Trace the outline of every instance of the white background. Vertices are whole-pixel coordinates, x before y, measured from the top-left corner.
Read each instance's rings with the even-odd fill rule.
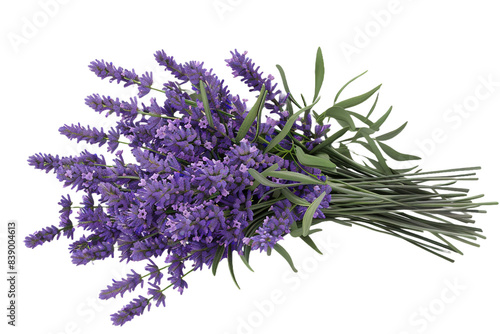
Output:
[[[500,232],[498,207],[490,207],[487,215],[476,216],[488,239],[482,240],[480,248],[462,246],[464,253],[453,265],[404,242],[357,227],[349,228],[324,222],[323,233],[315,238],[326,255],[317,258],[311,249],[296,239],[284,241],[302,274],[294,275],[280,256],[252,255],[253,274],[238,261],[235,269],[242,290],[235,288],[223,261],[216,278],[207,270],[188,276],[189,287],[182,296],[172,290],[167,295],[167,308],[155,308],[120,328],[112,326],[108,316],[122,307],[134,294],[105,303],[96,299],[100,290],[129,271],[131,267],[114,259],[78,267],[72,265],[67,250],[68,240],[61,239],[33,250],[24,248],[22,241],[27,234],[58,222],[59,196],[73,193],[62,187],[53,174],[46,174],[27,165],[28,156],[40,152],[72,156],[85,147],[58,134],[59,126],[78,122],[104,128],[113,123],[84,105],[86,95],[100,93],[126,98],[137,92],[101,80],[88,71],[87,64],[98,57],[138,72],[153,70],[156,85],[169,78],[155,62],[152,54],[162,48],[179,62],[199,59],[226,81],[232,92],[253,98],[224,64],[232,50],[246,51],[265,73],[280,78],[275,66],[280,63],[286,71],[292,92],[311,100],[314,88],[314,62],[317,46],[322,48],[327,72],[318,109],[330,107],[337,90],[348,80],[366,70],[370,71],[346,90],[345,97],[360,94],[383,82],[376,117],[392,105],[394,110],[383,130],[389,131],[409,120],[406,130],[390,144],[398,150],[423,156],[421,166],[427,170],[482,165],[479,182],[465,184],[473,194],[486,194],[486,201],[500,200],[498,176],[498,125],[500,121],[500,60],[498,8],[495,1],[409,1],[252,1],[248,0],[134,1],[1,1],[1,94],[2,98],[1,167],[2,192],[0,218],[3,227],[10,218],[17,220],[19,245],[18,328],[6,326],[6,279],[0,285],[1,325],[9,333],[136,333],[142,331],[177,333],[374,333],[378,334],[449,333],[499,333]],[[6,228],[2,227],[1,261],[6,262]]]

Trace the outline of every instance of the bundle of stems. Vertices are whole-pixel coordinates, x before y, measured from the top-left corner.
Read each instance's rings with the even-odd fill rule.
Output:
[[[366,117],[349,109],[366,101],[378,91],[381,85],[364,94],[337,102],[340,95],[347,86],[366,72],[362,73],[345,84],[336,95],[333,106],[319,114],[312,109],[319,100],[319,95],[324,75],[323,55],[318,47],[315,70],[316,83],[314,101],[311,105],[307,105],[302,94],[302,104],[291,95],[283,68],[277,64],[288,97],[286,110],[293,112],[293,105],[300,108],[299,113],[305,112],[304,120],[312,112],[317,123],[323,125],[325,119],[334,119],[342,126],[339,130],[311,149],[310,138],[285,126],[281,130],[280,135],[290,137],[291,148],[287,150],[272,148],[271,152],[291,160],[300,165],[319,168],[326,177],[325,183],[332,188],[329,207],[320,209],[325,218],[306,219],[296,222],[290,234],[295,237],[300,237],[319,253],[318,249],[308,235],[322,230],[310,227],[326,221],[348,226],[360,226],[399,238],[451,262],[455,260],[443,254],[456,253],[464,255],[452,242],[459,242],[478,247],[477,238],[485,239],[482,229],[474,226],[473,213],[487,213],[478,207],[498,205],[498,202],[478,202],[484,195],[468,196],[469,189],[454,185],[460,181],[477,181],[476,172],[481,167],[469,167],[430,171],[416,170],[418,166],[404,169],[394,169],[388,166],[386,156],[397,161],[419,160],[421,157],[400,153],[389,146],[384,142],[395,137],[406,127],[407,123],[388,133],[373,137],[391,113],[392,107],[376,121],[370,120],[378,101],[378,94]],[[305,205],[316,210],[314,203],[304,203],[289,191],[299,184],[316,184],[296,175],[288,175],[285,179],[299,182],[290,186],[288,191],[280,187],[273,193],[275,200],[255,206],[264,212],[280,199],[287,198],[297,205]],[[355,161],[353,157],[358,154],[350,149],[351,144],[359,144],[374,156],[363,156],[368,163]],[[279,176],[271,171],[262,173],[251,171],[252,176],[262,183],[265,176]],[[302,173],[308,174],[320,184],[319,178],[303,169]],[[348,138],[340,139],[348,133],[355,133]],[[362,122],[363,126],[356,126],[355,119]]]

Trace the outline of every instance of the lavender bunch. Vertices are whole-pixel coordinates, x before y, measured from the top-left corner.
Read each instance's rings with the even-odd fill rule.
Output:
[[[146,286],[147,290],[110,317],[114,325],[121,325],[150,309],[152,304],[165,306],[165,289],[172,288],[182,293],[188,286],[185,276],[206,266],[216,273],[218,266],[225,258],[236,286],[233,259],[236,254],[251,271],[249,258],[252,251],[279,253],[296,270],[290,255],[279,243],[288,235],[298,238],[320,253],[310,235],[319,231],[317,224],[328,221],[350,226],[357,225],[400,238],[452,262],[443,252],[461,253],[449,239],[475,245],[471,240],[483,238],[481,229],[471,226],[473,212],[485,212],[475,208],[495,202],[476,203],[479,196],[466,197],[467,189],[449,186],[459,180],[471,180],[474,168],[458,168],[433,172],[414,171],[415,167],[403,170],[390,168],[386,158],[401,161],[419,158],[397,152],[385,143],[399,134],[407,124],[382,135],[375,135],[390,114],[391,109],[374,121],[370,120],[377,103],[378,95],[366,117],[351,109],[370,99],[379,90],[379,86],[364,94],[337,102],[344,88],[357,77],[340,89],[331,107],[319,113],[313,110],[318,102],[324,75],[323,56],[319,48],[316,56],[314,96],[310,104],[296,100],[290,92],[283,69],[278,65],[284,89],[280,90],[271,75],[265,76],[248,56],[235,50],[226,61],[234,77],[239,77],[257,95],[251,107],[238,95],[232,95],[223,81],[197,60],[179,64],[162,50],[155,53],[157,63],[172,75],[173,80],[153,88],[153,73],[136,74],[134,69],[129,70],[101,60],[92,61],[88,68],[100,78],[138,88],[138,95],[128,101],[98,94],[89,95],[84,101],[94,112],[117,115],[117,124],[108,131],[78,124],[62,126],[58,131],[68,138],[106,147],[111,159],[85,150],[77,156],[62,157],[40,153],[29,157],[28,163],[37,169],[54,173],[64,185],[82,193],[80,204],[75,206],[69,195],[61,197],[60,226],[48,226],[26,237],[25,245],[30,249],[63,236],[71,240],[69,251],[73,264],[83,265],[117,255],[121,261],[145,263],[143,274],[133,271],[121,280],[115,280],[98,295],[102,299],[113,298]],[[361,162],[354,160],[353,144],[361,145],[370,155]],[[143,100],[152,90],[161,93],[162,99]],[[122,150],[129,150],[135,161],[125,161]],[[332,124],[324,124],[326,119],[333,119],[340,125],[334,132]]]

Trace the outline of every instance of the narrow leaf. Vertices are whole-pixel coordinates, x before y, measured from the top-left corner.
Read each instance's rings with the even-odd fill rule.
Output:
[[[330,161],[330,156],[326,153],[318,153],[313,155],[322,159],[324,159]]]
[[[397,161],[418,160],[422,159],[421,158],[417,156],[407,154],[403,154],[395,150],[389,146],[381,142],[378,143],[382,149],[388,156]]]
[[[212,270],[214,277],[216,274],[217,268],[220,261],[224,253],[225,249],[225,247],[223,246],[218,246],[218,247],[214,256],[214,259],[212,265]]]
[[[267,95],[267,89],[264,93],[263,97],[261,98],[257,113],[257,117],[256,122],[257,120],[256,127],[256,134],[252,142],[254,142],[259,138],[260,130],[261,125],[262,111],[264,107],[266,99],[265,99]]]
[[[260,173],[261,176],[266,177],[268,172],[275,171],[280,166],[276,163],[269,167],[265,170]],[[251,191],[255,190],[260,183],[257,179],[253,182],[253,185],[249,188]]]
[[[352,160],[352,154],[351,156],[350,151],[346,145],[342,143],[340,143],[339,147],[336,151],[340,153],[348,158]]]
[[[393,170],[399,174],[404,174],[409,172],[413,170],[419,166],[417,165],[409,168],[401,169],[395,169]]]
[[[346,141],[356,142],[357,139],[363,137],[365,133],[366,134],[370,135],[374,133],[376,131],[369,128],[364,127],[360,128],[359,128],[355,135],[349,139],[343,140]]]
[[[184,100],[187,105],[197,107],[197,103],[194,101],[187,99]],[[196,100],[196,99],[198,95],[199,94],[194,94],[190,95],[191,98],[192,99]],[[200,97],[201,99],[201,96]]]
[[[281,245],[277,244],[274,245],[274,250],[276,250],[288,263],[294,272],[298,272],[294,265],[291,257],[287,251]]]
[[[369,126],[372,126],[373,124],[373,122],[371,121],[366,117],[358,113],[350,111],[347,111],[354,117],[355,117],[364,123]]]
[[[201,95],[204,108],[207,119],[208,122],[211,127],[214,127],[213,119],[209,105],[207,94],[205,88],[205,84],[200,79],[200,93]]]
[[[250,255],[251,251],[251,246],[247,245],[245,245],[243,249],[243,255],[241,256],[243,261],[252,272],[253,272],[253,269],[250,267],[249,260]],[[252,233],[253,235],[253,232]]]
[[[304,215],[302,222],[302,234],[303,236],[307,236],[309,232],[314,214],[318,208],[321,202],[326,195],[326,191],[323,191],[321,195],[313,201],[311,205],[309,206]]]
[[[248,132],[254,121],[257,117],[259,112],[263,106],[262,102],[267,92],[265,89],[265,85],[263,85],[259,95],[258,99],[250,110],[242,123],[235,139],[238,143],[245,137]],[[258,129],[256,132],[256,138],[258,135]],[[256,125],[259,126],[259,124]]]
[[[381,84],[368,92],[363,94],[334,104],[334,106],[344,108],[349,108],[358,105],[362,103],[372,96],[374,93],[378,91],[381,86]]]
[[[255,182],[259,182],[258,183],[268,187],[286,187],[287,185],[277,183],[269,180],[260,173],[252,168],[248,170],[249,174],[255,179],[254,183],[255,185]]]
[[[376,138],[377,141],[384,141],[389,140],[393,138],[403,131],[403,130],[406,126],[408,122],[405,122],[404,124],[395,130],[392,131],[385,134],[381,135],[377,137]]]
[[[238,288],[239,290],[240,288],[237,282],[234,272],[232,256],[232,252],[233,252],[230,245],[229,244],[228,251],[228,265],[231,276],[234,282]]]
[[[281,189],[282,194],[291,202],[298,205],[303,206],[308,206],[312,203],[310,203],[304,199],[298,196],[293,193],[288,189],[286,188],[282,188],[284,189]]]
[[[264,152],[265,153],[267,153],[280,142],[284,139],[291,129],[293,125],[302,112],[309,110],[320,100],[318,98],[318,101],[316,101],[312,104],[301,109],[296,113],[290,116],[288,120],[283,128],[272,140],[267,146]]]
[[[324,71],[325,73],[323,58],[321,48],[318,47],[316,58],[315,69],[315,91],[313,101],[315,101],[318,96],[319,93],[324,79]]]
[[[329,108],[321,115],[323,118],[328,117],[335,118],[339,123],[343,127],[347,125],[351,131],[355,131],[356,129],[355,125],[351,116],[343,107],[335,106]]]
[[[349,127],[344,127],[331,136],[327,137],[323,142],[313,148],[310,152],[311,154],[318,151],[327,146],[329,146],[336,140],[344,135],[349,129]]]
[[[288,85],[287,81],[283,68],[279,65],[277,63],[276,67],[277,67],[281,77],[285,91],[288,95],[287,102],[286,100],[287,106],[287,112],[288,110],[291,116],[293,113],[293,109],[291,104],[292,102],[298,107],[300,107],[293,96],[292,95]]]
[[[393,173],[392,172],[388,166],[385,159],[380,151],[377,146],[375,142],[369,135],[365,134],[364,133],[364,138],[366,139],[371,151],[376,157],[378,162],[384,171],[384,173],[388,175],[392,175]]]
[[[302,185],[307,184],[324,184],[323,182],[317,181],[312,178],[307,179],[307,182],[303,183],[303,182],[288,184],[283,184],[275,182],[269,180],[260,173],[254,169],[250,168],[248,171],[253,178],[261,184],[268,187],[275,188],[284,188]],[[268,175],[273,177],[286,179],[284,177],[290,178],[291,176],[276,174],[273,173],[284,173],[285,171],[282,172],[269,172]],[[271,190],[272,193],[275,190]]]
[[[335,104],[342,91],[351,83],[358,78],[365,74],[368,71],[366,71],[364,72],[350,80],[340,89],[336,95],[334,100],[334,104]]]
[[[254,271],[251,267],[246,257],[242,255],[240,255],[240,257],[242,261],[245,265],[250,271],[254,272]]]
[[[267,173],[267,176],[278,178],[280,179],[299,182],[303,184],[324,184],[326,183],[322,181],[312,177],[311,176],[299,173],[285,170],[281,170],[279,171],[272,171]]]
[[[319,250],[319,249],[314,242],[310,237],[311,236],[300,236],[301,239],[308,245],[317,252],[322,255],[324,254]]]
[[[335,169],[336,165],[332,162],[330,160],[326,160],[312,155],[306,154],[301,148],[297,146],[296,149],[296,154],[299,161],[302,165],[310,167],[319,168]]]
[[[383,124],[390,114],[392,110],[392,105],[387,112],[378,120],[374,123],[373,124],[373,125],[369,127],[377,132],[382,124]]]
[[[369,118],[375,109],[376,106],[378,101],[379,95],[379,94],[378,92],[375,100],[369,112],[366,117]]]

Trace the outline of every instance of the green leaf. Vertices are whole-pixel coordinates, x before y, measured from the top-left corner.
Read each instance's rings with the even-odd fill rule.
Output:
[[[317,198],[316,198],[308,208],[305,213],[302,222],[302,234],[303,236],[307,236],[309,232],[311,226],[314,213],[315,213],[324,197],[326,196],[326,192],[325,191]]]
[[[384,141],[389,140],[393,138],[403,131],[403,130],[406,126],[408,122],[405,122],[404,124],[395,130],[379,136],[375,138],[378,141]]]
[[[322,229],[316,228],[318,229],[313,229],[309,230],[308,236],[313,235],[311,234],[317,233],[322,231]],[[315,218],[314,220],[313,218],[313,224],[314,222]]]
[[[313,101],[315,101],[318,96],[319,93],[324,79],[324,75],[325,71],[324,66],[323,57],[322,53],[321,48],[318,47],[316,58],[315,69],[315,91]]]
[[[286,187],[287,185],[277,183],[269,180],[260,173],[257,171],[251,168],[249,169],[248,170],[249,174],[255,179],[254,181],[254,185],[256,181],[257,182],[265,186],[272,187]]]
[[[252,141],[253,142],[254,142],[258,139],[260,132],[261,123],[262,111],[265,104],[265,99],[267,95],[267,91],[265,91],[260,103],[257,114],[256,135]]]
[[[277,244],[275,244],[273,248],[286,260],[294,272],[298,272],[294,265],[291,257],[287,251],[281,245]]]
[[[359,138],[363,137],[365,133],[366,134],[370,135],[372,134],[376,131],[369,128],[363,127],[361,129],[360,127],[354,136],[350,138],[345,140],[345,141],[349,141],[354,142]]]
[[[370,150],[376,157],[378,162],[383,170],[385,174],[389,175],[393,174],[391,170],[388,166],[385,159],[380,151],[377,146],[375,142],[368,134],[364,134],[364,138],[365,138],[369,146]]]
[[[267,96],[267,92],[265,89],[265,85],[262,86],[258,99],[250,110],[242,123],[235,139],[238,144],[244,137],[245,137],[253,123],[257,117],[257,126],[260,127],[260,121],[258,116],[262,109],[264,105],[263,101],[264,101],[266,94]],[[254,140],[258,137],[259,129],[257,129],[256,134]]]
[[[317,120],[319,116],[316,112],[316,111],[313,110],[312,112],[315,119]]]
[[[374,123],[373,124],[373,125],[369,127],[377,132],[382,124],[383,124],[390,114],[392,110],[392,105],[387,112],[378,120]]]
[[[261,176],[266,177],[268,172],[274,171],[279,168],[279,165],[276,163],[269,167],[265,170],[260,173]],[[255,190],[260,183],[257,179],[256,179],[253,184],[249,189],[252,191]]]
[[[373,153],[372,151],[372,147],[369,144],[362,141],[359,141],[355,140],[357,141],[352,141],[352,143],[355,143],[363,146],[364,148]],[[360,132],[360,134],[363,138],[364,134]]]
[[[241,257],[246,266],[253,272],[254,271],[251,267],[249,263],[249,259],[251,251],[251,246],[247,245],[246,244],[243,248],[243,254]],[[252,233],[253,235],[253,232]]]
[[[301,239],[308,245],[317,252],[322,255],[324,254],[318,249],[318,248],[314,242],[310,237],[311,236],[300,236]]]
[[[358,113],[350,111],[348,111],[352,116],[357,118],[364,123],[369,126],[372,126],[373,124],[373,122],[371,121],[366,117]]]
[[[381,84],[368,92],[363,94],[334,104],[334,106],[342,108],[349,108],[358,105],[362,103],[372,96],[374,93],[378,91],[381,86]]]
[[[251,267],[248,260],[244,255],[240,255],[240,257],[242,261],[250,271],[254,272],[254,271]]]
[[[334,104],[335,104],[339,96],[344,89],[352,82],[366,73],[368,71],[366,71],[364,72],[350,80],[340,89],[336,95],[334,100]]]
[[[187,105],[197,107],[197,103],[194,101],[187,99],[184,100]],[[191,97],[191,98],[196,100],[196,96],[197,98],[198,94],[193,94],[189,96]],[[201,96],[200,97],[201,99]]]
[[[296,229],[291,229],[290,234],[291,236],[296,238],[297,237],[303,236],[302,235],[302,228],[294,228]]]
[[[417,156],[407,154],[403,154],[399,152],[398,152],[389,146],[381,142],[378,142],[378,143],[382,149],[388,156],[397,161],[418,160],[422,159],[421,158]]]
[[[275,182],[269,180],[260,173],[254,169],[250,168],[248,171],[252,177],[262,185],[274,188],[285,188],[289,187],[302,185],[307,184],[324,184],[321,182],[322,183],[317,183],[311,178],[307,180],[309,182],[305,183],[299,182],[300,183],[287,184],[283,184]],[[278,172],[271,172],[267,175],[275,177],[281,177],[283,176],[288,177],[285,175],[273,175],[273,173],[280,173]],[[275,190],[271,190],[271,192],[273,191]]]
[[[340,153],[348,158],[352,160],[352,155],[351,157],[350,151],[346,145],[342,143],[340,143],[339,147],[336,151]]]
[[[312,155],[306,154],[300,147],[296,146],[295,151],[296,149],[296,154],[299,161],[302,165],[310,167],[319,168],[335,169],[336,165],[332,162],[330,160],[326,160]]]
[[[214,259],[212,265],[212,270],[214,277],[216,274],[217,268],[220,261],[224,253],[225,249],[225,247],[223,246],[218,246],[218,247],[214,256]]]
[[[327,137],[323,142],[313,148],[310,152],[311,154],[320,150],[327,146],[331,145],[334,141],[343,136],[349,129],[349,127],[344,127],[331,136]]]
[[[379,95],[379,94],[378,92],[375,100],[369,112],[366,117],[369,118],[375,109],[376,106],[378,101]]]
[[[302,112],[309,110],[319,101],[319,99],[312,104],[301,109],[296,113],[290,116],[288,120],[283,128],[271,141],[267,146],[264,152],[265,153],[267,153],[280,142],[284,139],[291,129],[293,125]]]
[[[288,110],[291,116],[293,113],[293,109],[291,103],[293,102],[296,106],[300,107],[292,95],[289,88],[285,74],[283,68],[279,65],[277,63],[276,67],[277,67],[281,77],[285,91],[288,95],[287,102],[287,112]]]
[[[342,127],[348,126],[351,131],[355,131],[356,129],[355,125],[351,116],[348,111],[346,111],[343,107],[335,106],[334,106],[329,108],[321,115],[323,118],[328,117],[335,118],[339,123]]]
[[[380,163],[376,160],[368,157],[367,159],[372,163],[373,167],[378,171],[385,174],[386,172],[385,170]],[[368,168],[368,166],[365,162],[365,166],[367,166]]]
[[[304,94],[301,94],[301,98],[304,105],[304,106],[307,105],[306,101],[303,95]]]
[[[326,183],[322,181],[301,173],[293,172],[285,170],[281,170],[279,171],[272,171],[267,173],[267,176],[273,177],[285,180],[301,182],[299,183],[303,184],[324,184]],[[290,186],[290,184],[287,185]]]
[[[228,265],[231,276],[234,282],[238,288],[239,290],[240,288],[237,282],[234,272],[232,256],[232,252],[233,252],[230,245],[228,247]]]
[[[209,105],[207,94],[205,88],[205,84],[200,79],[200,91],[204,108],[207,119],[208,122],[211,127],[214,127],[214,125],[211,111]]]
[[[313,155],[322,159],[324,159],[330,161],[330,156],[326,153],[318,153]]]
[[[395,169],[393,170],[399,174],[404,174],[409,172],[413,170],[418,167],[417,165],[409,168],[399,169]]]
[[[298,205],[303,206],[308,206],[312,203],[310,203],[304,199],[298,196],[293,193],[288,189],[286,188],[282,188],[284,189],[281,189],[282,194],[291,202]]]

